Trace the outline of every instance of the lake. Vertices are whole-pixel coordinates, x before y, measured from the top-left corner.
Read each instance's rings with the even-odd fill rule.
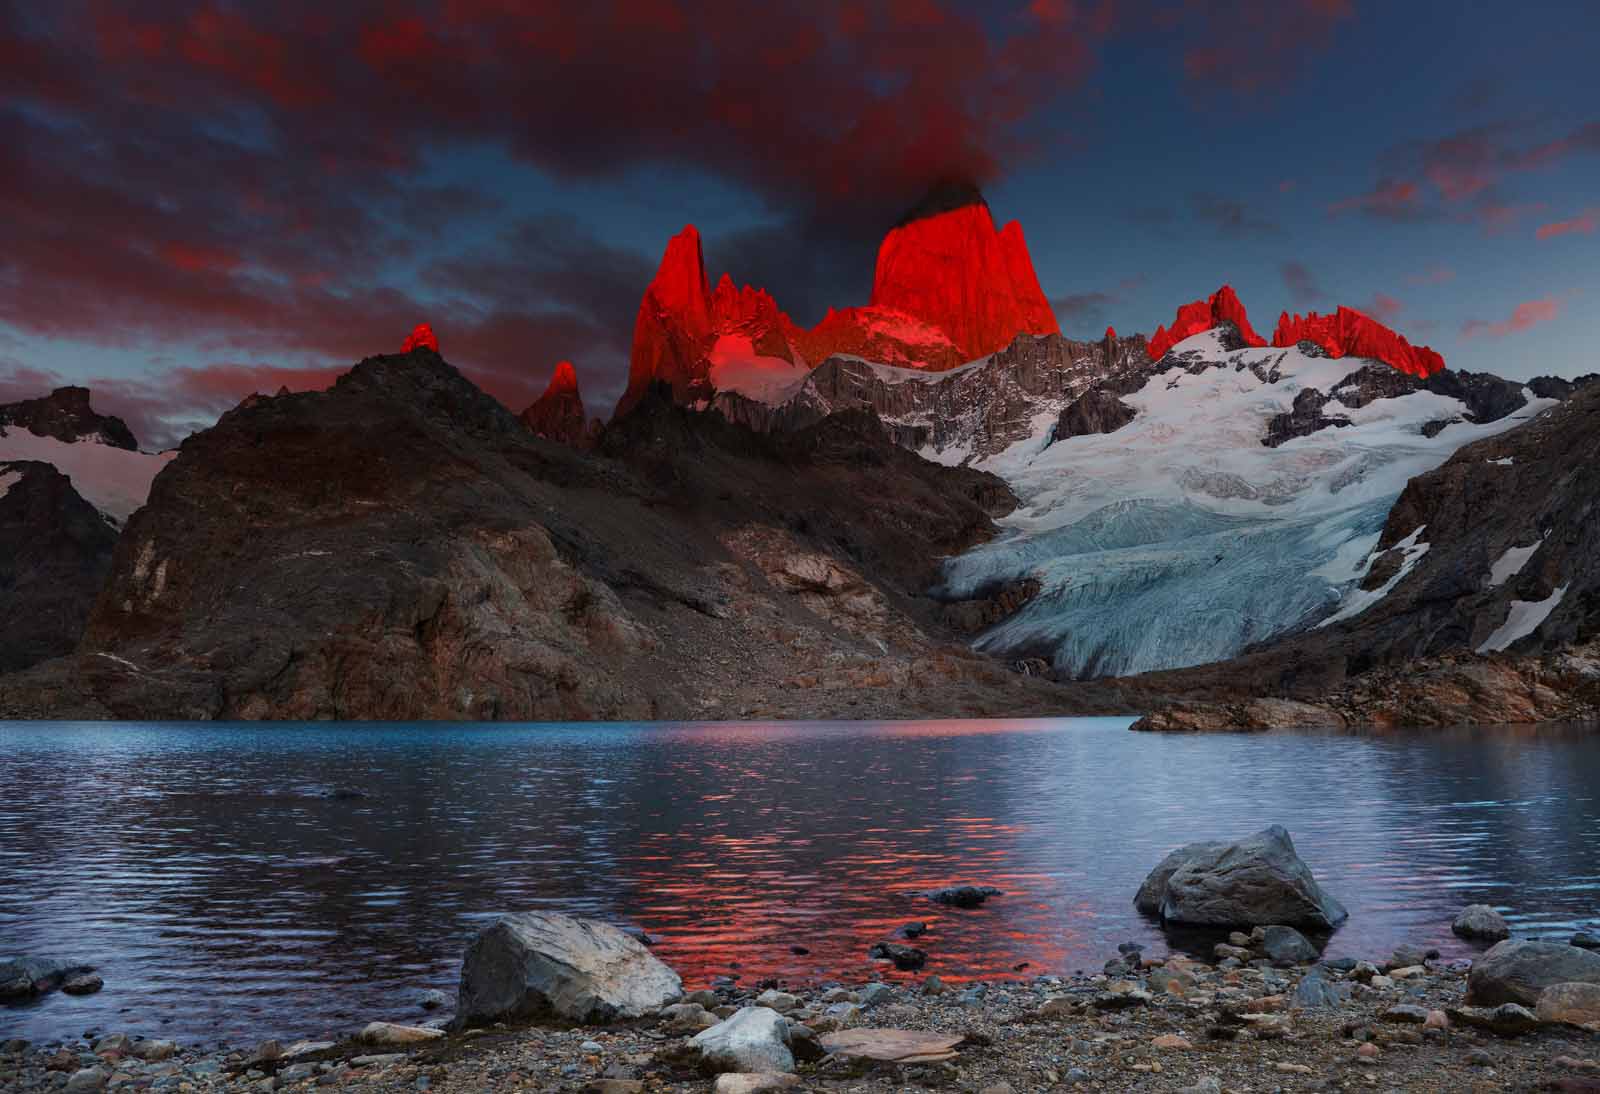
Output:
[[[691,988],[717,975],[808,981],[906,977],[866,958],[867,948],[907,921],[927,921],[928,972],[956,981],[1096,969],[1127,939],[1164,953],[1169,940],[1130,905],[1140,881],[1169,848],[1194,839],[1243,836],[1282,822],[1322,883],[1351,909],[1327,954],[1380,958],[1403,941],[1471,954],[1448,930],[1458,908],[1478,900],[1504,908],[1517,934],[1558,935],[1600,927],[1600,738],[1591,730],[1442,731],[1402,735],[1316,734],[1173,736],[1128,733],[1128,718],[852,724],[392,725],[0,724],[0,959],[26,953],[95,963],[107,983],[100,994],[0,1009],[0,1035],[46,1040],[111,1029],[205,1043],[344,1032],[371,1019],[421,1020],[420,992],[453,989],[468,937],[498,912],[558,908],[645,929]],[[947,910],[924,899],[927,889],[971,880],[1005,890],[978,911]]]

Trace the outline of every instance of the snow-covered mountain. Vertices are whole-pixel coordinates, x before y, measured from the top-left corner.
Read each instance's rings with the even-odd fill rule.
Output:
[[[175,453],[148,453],[139,451],[132,433],[120,419],[92,411],[88,389],[66,386],[40,398],[0,406],[0,461],[36,461],[50,464],[71,479],[72,486],[88,502],[119,526],[146,501],[153,478]]]
[[[1332,358],[1316,345],[1241,348],[1232,327],[1192,335],[1174,346],[1143,385],[1119,397],[1132,418],[1112,432],[1062,437],[1042,430],[972,464],[1005,478],[1024,503],[1001,523],[1007,534],[947,563],[945,593],[964,598],[1031,578],[1040,590],[1021,610],[981,636],[978,646],[995,652],[1048,657],[1060,673],[1078,676],[1125,674],[1224,659],[1249,645],[1360,606],[1358,585],[1394,502],[1411,478],[1441,465],[1461,445],[1511,429],[1555,404],[1496,380],[1446,372],[1425,381],[1358,357]]]

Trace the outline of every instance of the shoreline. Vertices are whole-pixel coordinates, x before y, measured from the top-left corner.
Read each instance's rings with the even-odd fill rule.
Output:
[[[688,991],[682,1001],[638,1020],[586,1026],[564,1021],[505,1024],[467,1030],[397,1026],[329,1042],[266,1042],[251,1049],[192,1049],[115,1032],[87,1042],[20,1046],[0,1039],[0,1088],[8,1091],[297,1090],[350,1086],[371,1092],[529,1090],[628,1094],[725,1090],[700,1068],[688,1036],[748,1006],[766,1006],[786,1016],[798,1064],[792,1085],[750,1088],[864,1092],[934,1090],[1003,1094],[1035,1090],[1188,1091],[1197,1094],[1258,1090],[1381,1089],[1432,1092],[1520,1089],[1600,1090],[1600,1028],[1506,1019],[1465,1004],[1468,961],[1443,962],[1409,946],[1373,963],[1345,959],[1292,966],[1264,958],[1258,940],[1246,963],[1236,947],[1212,964],[1176,954],[1146,959],[1129,943],[1099,973],[948,983],[936,975],[911,982],[725,985]],[[822,1049],[817,1040],[840,1029],[908,1029],[960,1039],[949,1060],[907,1064],[871,1063]]]

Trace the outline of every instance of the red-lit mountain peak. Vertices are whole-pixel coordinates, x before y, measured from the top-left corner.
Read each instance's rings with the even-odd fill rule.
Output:
[[[1267,345],[1266,340],[1256,333],[1251,325],[1245,308],[1230,285],[1225,284],[1208,298],[1194,301],[1179,308],[1171,327],[1159,327],[1149,341],[1148,352],[1151,360],[1158,360],[1176,344],[1194,335],[1214,328],[1225,322],[1234,324],[1244,342],[1249,346],[1262,347]]]
[[[408,353],[418,348],[427,348],[436,353],[440,353],[438,341],[430,325],[426,323],[420,323],[413,330],[403,343],[401,353]]]
[[[1442,356],[1427,346],[1414,346],[1392,329],[1356,310],[1341,306],[1333,315],[1319,315],[1313,312],[1304,316],[1282,313],[1273,337],[1273,346],[1288,347],[1303,341],[1311,341],[1333,357],[1353,356],[1375,358],[1403,372],[1424,378],[1443,370],[1446,366]]]
[[[576,394],[579,390],[577,376],[575,368],[571,362],[563,360],[556,365],[550,382],[545,392],[546,396],[568,393]]]
[[[1020,333],[1059,333],[1059,326],[1039,285],[1020,225],[1013,221],[997,231],[987,204],[974,186],[946,183],[935,189],[888,233],[879,248],[870,307],[899,312],[944,332],[967,360],[986,355],[1006,346]]]
[[[575,446],[583,446],[587,437],[585,412],[581,397],[575,368],[570,361],[561,361],[556,366],[545,392],[521,414],[521,419],[535,434],[559,442]]]

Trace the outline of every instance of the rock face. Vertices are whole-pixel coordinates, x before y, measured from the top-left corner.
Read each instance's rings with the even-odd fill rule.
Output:
[[[1404,373],[1425,378],[1444,370],[1445,364],[1442,356],[1425,346],[1413,346],[1396,332],[1356,310],[1341,306],[1333,315],[1320,316],[1315,311],[1304,316],[1282,313],[1271,341],[1274,346],[1292,346],[1302,341],[1310,341],[1320,346],[1332,357],[1355,356],[1377,359]]]
[[[535,435],[574,447],[581,447],[586,443],[589,434],[575,368],[569,361],[562,361],[557,364],[550,383],[541,397],[522,412],[521,419]]]
[[[1098,388],[1113,398],[1119,393],[1138,389],[1152,373],[1141,335],[1112,341],[1076,342],[1057,335],[1021,336],[980,364],[932,376],[920,371],[892,368],[846,357],[831,357],[815,368],[791,398],[775,408],[735,396],[718,396],[716,406],[729,418],[761,431],[793,430],[847,408],[869,408],[889,425],[898,444],[914,450],[928,450],[946,463],[954,456],[977,461],[1033,436],[1039,417],[1058,414],[1091,389]]]
[[[907,314],[945,333],[968,361],[1007,347],[1019,333],[1039,335],[1059,333],[1059,326],[1039,285],[1019,224],[1013,220],[998,232],[987,205],[974,186],[948,185],[939,187],[887,234],[878,251],[871,306]]]
[[[1459,937],[1497,942],[1510,938],[1510,929],[1502,915],[1487,904],[1474,904],[1463,909],[1452,923],[1452,931]]]
[[[788,1073],[795,1071],[795,1061],[791,1050],[788,1023],[778,1012],[765,1007],[744,1007],[720,1023],[695,1035],[690,1041],[699,1052],[702,1068],[712,1074],[773,1072]]]
[[[1191,845],[1168,857],[1148,877],[1135,902],[1142,909],[1155,904],[1162,919],[1175,923],[1221,927],[1287,925],[1326,932],[1345,920],[1348,914],[1339,902],[1323,891],[1296,852],[1287,830],[1274,825],[1248,839],[1232,844],[1207,843]]]
[[[601,1023],[623,1018],[636,1018],[672,1002],[682,993],[679,977],[632,937],[606,923],[550,913],[524,913],[506,916],[481,931],[472,941],[464,959],[457,1005],[457,1019],[467,1026],[502,1020],[552,1015],[582,1023]]]
[[[1562,943],[1508,940],[1497,944],[1474,961],[1468,976],[1468,1002],[1477,1006],[1491,1006],[1507,1003],[1536,1006],[1543,992],[1552,985],[1572,983],[1600,984],[1600,955]]]
[[[1075,436],[1112,433],[1135,419],[1137,412],[1108,390],[1096,387],[1087,391],[1062,411],[1056,426],[1053,441]]]
[[[37,462],[0,462],[0,637],[0,672],[9,672],[69,653],[77,644],[92,607],[109,572],[117,534],[102,515],[76,492],[69,479],[49,464]]]
[[[1176,344],[1196,334],[1227,324],[1234,327],[1243,346],[1260,347],[1267,345],[1266,340],[1257,334],[1250,324],[1246,310],[1231,286],[1224,285],[1208,298],[1194,301],[1179,308],[1171,328],[1160,326],[1149,339],[1148,350],[1151,361],[1158,361]]]
[[[92,439],[113,447],[131,451],[137,450],[137,442],[130,429],[119,417],[98,414],[91,407],[91,394],[88,388],[69,386],[56,389],[46,396],[0,406],[0,434],[11,428],[23,428],[37,435],[69,443]]]

